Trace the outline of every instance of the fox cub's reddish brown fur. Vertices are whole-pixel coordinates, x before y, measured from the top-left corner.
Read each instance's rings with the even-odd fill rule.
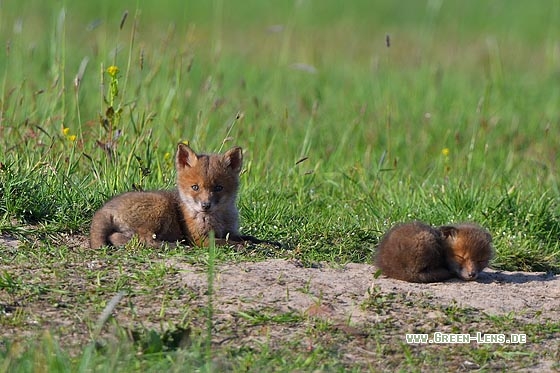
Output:
[[[386,276],[410,282],[434,282],[446,280],[455,276],[467,281],[476,280],[479,274],[488,264],[492,256],[493,251],[491,243],[492,239],[490,234],[485,230],[477,225],[468,223],[435,228],[421,222],[413,222],[395,226],[384,236],[379,245],[376,258],[376,264]]]
[[[263,242],[250,236],[241,236],[238,231],[239,220],[236,205],[236,199],[239,186],[239,175],[242,168],[242,148],[235,147],[222,154],[197,154],[185,144],[178,144],[175,161],[177,173],[177,188],[169,191],[135,192],[128,192],[115,197],[106,203],[93,217],[90,232],[90,247],[97,248],[105,245],[114,246],[123,246],[135,235],[148,246],[159,247],[165,242],[187,241],[188,244],[207,245],[209,232],[213,231],[219,243],[224,243],[225,239],[236,242],[247,240],[253,242]]]

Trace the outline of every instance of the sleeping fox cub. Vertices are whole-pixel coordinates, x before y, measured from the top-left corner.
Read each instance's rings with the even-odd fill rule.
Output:
[[[446,280],[455,276],[467,281],[475,280],[479,274],[488,264],[492,256],[491,235],[484,229],[476,225],[467,223],[434,228],[421,222],[413,222],[395,226],[385,235],[379,245],[376,258],[376,264],[386,276],[410,282],[436,282]]]
[[[239,175],[242,168],[242,148],[235,147],[222,154],[197,154],[189,147],[182,143],[178,145],[175,160],[177,175],[177,188],[169,191],[130,192],[119,195],[107,202],[93,217],[90,232],[90,248],[98,248],[105,245],[114,246],[123,246],[135,235],[145,244],[152,247],[159,247],[165,242],[185,241],[190,244],[208,246],[208,234],[213,231],[218,243],[250,241],[254,243],[265,242],[250,236],[242,236],[238,231],[239,222],[236,198],[239,186]]]

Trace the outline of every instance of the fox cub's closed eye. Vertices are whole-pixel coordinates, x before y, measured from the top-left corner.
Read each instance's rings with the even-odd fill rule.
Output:
[[[198,191],[199,190],[199,186],[196,184],[195,184],[191,186],[191,189],[195,191]]]
[[[222,185],[216,185],[215,187],[214,185],[213,191],[215,192],[219,192],[223,190],[224,189]]]

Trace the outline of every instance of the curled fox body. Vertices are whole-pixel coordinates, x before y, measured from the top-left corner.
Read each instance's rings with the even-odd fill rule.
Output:
[[[103,246],[123,246],[136,235],[142,243],[152,247],[160,247],[163,242],[172,242],[185,241],[189,244],[204,246],[208,244],[208,236],[212,230],[218,243],[247,241],[263,242],[251,236],[240,236],[239,231],[239,219],[236,204],[237,193],[239,186],[239,175],[242,168],[242,148],[235,147],[222,154],[197,154],[185,144],[179,144],[176,152],[175,163],[177,174],[177,189],[165,191],[130,192],[119,195],[110,200],[94,214],[90,230],[90,248],[97,248]]]
[[[457,277],[466,281],[476,280],[481,271],[488,265],[493,253],[491,235],[484,229],[474,224],[469,223],[437,227],[432,227],[421,222],[413,222],[394,226],[382,239],[378,247],[376,258],[376,264],[383,274],[389,277],[411,282],[434,282],[443,281],[453,277]]]

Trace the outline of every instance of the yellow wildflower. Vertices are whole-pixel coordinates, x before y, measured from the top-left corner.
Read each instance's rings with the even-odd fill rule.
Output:
[[[119,71],[119,68],[116,66],[112,65],[108,67],[106,71],[111,77],[116,77]]]
[[[443,156],[447,157],[447,155],[448,157],[450,153],[450,149],[448,148],[443,148],[441,152]]]
[[[63,127],[62,130],[63,135],[67,138],[66,139],[70,141],[70,142],[74,142],[76,140],[77,136],[75,135],[71,135],[70,132],[70,128],[66,127]]]

